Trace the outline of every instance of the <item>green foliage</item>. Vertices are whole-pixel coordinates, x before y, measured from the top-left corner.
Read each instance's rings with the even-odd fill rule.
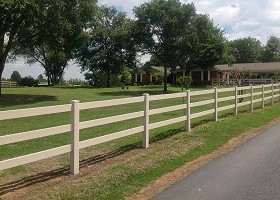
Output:
[[[11,81],[19,82],[21,80],[21,76],[19,72],[17,71],[13,71],[10,78]]]
[[[22,78],[19,82],[18,82],[20,86],[25,86],[30,87],[38,85],[38,80],[35,80],[33,77],[29,76],[27,77]]]
[[[121,73],[121,75],[120,80],[123,85],[126,86],[130,85],[131,81],[131,74],[129,70],[127,69],[129,68],[124,68]]]
[[[187,90],[189,89],[193,80],[192,79],[190,76],[182,76],[177,79],[177,83],[181,86],[182,91],[184,91],[184,89]]]
[[[96,87],[106,87],[107,85],[107,74],[100,70],[93,70],[95,71],[85,73],[85,78],[87,81],[89,85]],[[116,75],[111,75],[110,82],[110,86],[119,86],[121,85],[119,77]]]
[[[134,45],[133,32],[133,28],[132,21],[126,17],[126,13],[118,12],[115,7],[111,7],[101,6],[98,11],[95,21],[92,22],[89,27],[89,32],[90,36],[88,44],[80,51],[79,56],[79,63],[84,70],[88,70],[94,73],[94,72],[98,71],[99,74],[107,74],[104,78],[107,87],[111,87],[111,79],[115,76],[119,75],[123,66],[133,68],[135,64],[136,54],[137,52]]]
[[[231,65],[236,62],[235,56],[234,55],[235,51],[233,47],[231,46],[229,41],[225,41],[224,52],[222,56],[221,61],[220,60],[219,64],[226,64]]]
[[[274,83],[279,83],[280,77],[280,73],[278,72],[279,73],[275,73],[270,77],[272,78]]]
[[[36,22],[45,30],[25,42],[20,44],[19,48],[16,49],[15,53],[22,55],[26,58],[28,63],[32,63],[36,62],[40,63],[45,70],[45,73],[48,78],[49,82],[55,85],[61,82],[64,71],[68,64],[69,60],[74,58],[75,53],[79,47],[84,44],[87,38],[84,29],[89,21],[92,20],[96,2],[95,0],[72,0],[68,1],[64,0],[53,1],[44,12],[44,17],[42,22]]]
[[[42,13],[49,1],[43,0],[33,1],[29,0],[23,1],[17,1],[5,0],[0,2],[0,28],[0,80],[7,60],[12,48],[16,47],[20,42],[23,42],[39,33],[43,29],[39,29],[36,22],[41,21],[42,17]],[[0,86],[0,96],[1,94],[1,84]]]
[[[158,84],[162,84],[163,83],[164,73],[162,72],[156,72],[158,73],[154,73],[153,75],[155,79],[157,85]]]
[[[262,61],[265,62],[279,62],[280,60],[280,38],[279,38],[275,36],[270,36],[264,49],[262,53]]]
[[[177,60],[178,42],[180,38],[184,36],[189,25],[190,20],[195,14],[195,9],[193,4],[183,4],[178,0],[152,0],[152,1],[145,3],[140,6],[135,8],[134,10],[136,18],[136,28],[138,31],[137,38],[144,48],[149,53],[163,64],[164,68],[164,91],[167,92],[167,68],[172,66],[177,65]]]
[[[190,22],[190,27],[186,30],[186,34],[179,40],[180,46],[180,51],[178,56],[179,58],[179,66],[185,66],[186,70],[189,71],[195,68],[200,67],[206,69],[213,67],[221,61],[223,57],[225,50],[225,39],[222,31],[219,27],[215,26],[213,22],[208,15],[198,14],[192,18]]]
[[[243,38],[234,40],[230,42],[231,47],[234,49],[234,55],[236,64],[237,63],[253,63],[258,62],[261,60],[261,56],[262,46],[260,41],[255,38],[251,37],[246,37],[248,38]]]

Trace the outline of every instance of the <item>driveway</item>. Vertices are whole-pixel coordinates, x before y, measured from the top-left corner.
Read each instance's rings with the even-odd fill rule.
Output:
[[[217,159],[202,167],[165,190],[153,198],[153,200],[162,200],[166,199],[171,200],[280,200],[280,123],[279,123],[263,131],[258,135],[244,144],[227,154]]]

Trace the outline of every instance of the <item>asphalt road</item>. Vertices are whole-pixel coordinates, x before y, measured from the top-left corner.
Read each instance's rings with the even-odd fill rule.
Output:
[[[246,143],[234,150],[202,167],[165,190],[153,198],[155,200],[162,200],[166,199],[171,200],[280,200],[280,124],[278,124],[264,131],[260,134]]]

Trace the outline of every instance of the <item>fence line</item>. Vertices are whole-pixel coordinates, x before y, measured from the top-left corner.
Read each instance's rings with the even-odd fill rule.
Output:
[[[261,79],[243,79],[242,82],[243,85],[252,85],[250,84],[257,85],[266,84],[270,84],[275,82],[275,80],[274,80],[270,78],[263,78]],[[211,84],[214,85],[237,85],[238,81],[239,80],[233,79],[228,79],[216,78],[212,78],[211,80]],[[278,80],[276,81],[278,82],[280,81]]]
[[[9,88],[13,87],[17,87],[18,86],[17,82],[13,81],[1,81],[1,87],[5,88],[3,87],[9,87]]]
[[[233,113],[237,116],[239,107],[249,105],[252,112],[256,103],[260,102],[263,109],[265,105],[265,101],[270,100],[271,105],[277,96],[280,102],[280,84],[267,84],[269,85],[238,87],[226,88],[220,89],[216,88],[208,90],[198,91],[193,91],[187,90],[186,92],[170,94],[156,95],[143,94],[143,96],[138,97],[81,103],[77,100],[73,100],[72,104],[15,110],[3,111],[0,112],[0,121],[4,120],[34,116],[50,114],[54,113],[71,112],[71,123],[65,125],[36,130],[1,136],[0,137],[0,145],[5,145],[14,143],[53,135],[67,132],[71,132],[71,143],[67,145],[15,158],[0,161],[0,170],[8,169],[14,167],[36,161],[66,153],[70,153],[70,174],[79,174],[79,153],[80,149],[110,141],[138,133],[143,132],[142,141],[142,148],[149,148],[149,131],[156,128],[180,122],[185,122],[185,130],[191,131],[191,119],[197,118],[206,115],[213,114],[214,121],[218,121],[218,113],[225,110],[234,109]],[[79,136],[80,130],[91,127],[137,118],[143,117],[143,126],[136,127],[129,129],[106,135],[83,141],[80,141]],[[143,103],[143,111],[135,112],[82,122],[80,120],[80,111],[86,109],[99,108],[126,104]],[[150,123],[149,118],[153,115],[177,110],[184,110],[184,116],[179,117],[153,123]],[[164,100],[174,98],[183,98],[185,99],[183,104],[155,109],[150,109],[149,105],[151,101]],[[213,105],[214,108],[195,113],[191,113],[191,108],[207,105]],[[211,99],[191,102],[192,97],[203,95],[209,96],[213,95]],[[235,100],[233,104],[219,107],[217,103]],[[234,96],[219,97],[223,92],[233,92]],[[239,101],[245,98],[249,98],[249,101]],[[245,95],[244,90],[251,91]],[[260,93],[254,89],[261,89]],[[259,98],[255,99],[256,96],[260,96]]]

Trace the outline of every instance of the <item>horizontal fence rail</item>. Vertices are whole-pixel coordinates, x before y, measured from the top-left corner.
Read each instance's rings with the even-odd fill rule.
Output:
[[[7,88],[16,87],[18,86],[17,82],[13,81],[1,81],[1,87],[4,87],[2,88],[7,87],[5,88],[9,87]]]
[[[4,111],[0,111],[0,121],[5,120],[51,114],[56,113],[71,112],[71,123],[64,125],[42,129],[0,136],[0,145],[6,145],[15,143],[53,135],[70,132],[70,144],[52,149],[10,159],[0,161],[0,170],[8,169],[14,167],[44,159],[63,154],[70,153],[70,174],[79,174],[79,151],[84,148],[118,139],[142,132],[142,144],[143,148],[149,148],[149,131],[161,127],[180,122],[185,122],[185,130],[191,131],[191,120],[200,117],[213,114],[214,121],[218,121],[218,113],[222,111],[233,109],[233,113],[237,116],[239,107],[244,106],[250,106],[250,110],[253,111],[255,103],[260,103],[263,109],[265,105],[265,101],[270,101],[271,105],[276,97],[280,102],[280,84],[268,84],[265,85],[223,88],[217,88],[199,91],[189,91],[171,94],[153,95],[145,94],[139,97],[128,98],[100,101],[81,103],[74,99],[71,104],[34,108]],[[83,141],[80,141],[79,134],[80,130],[137,118],[143,118],[143,125]],[[80,121],[80,111],[82,110],[124,105],[135,103],[143,103],[143,111],[129,113],[86,121]],[[150,116],[178,110],[184,110],[183,116],[157,122],[150,123]],[[172,99],[175,98],[183,98],[184,102],[182,104],[165,107],[150,109],[150,102],[161,100]],[[206,106],[212,105],[212,108],[194,113],[191,112],[193,107]],[[203,100],[196,101],[196,96],[202,96],[211,97]],[[218,105],[227,101],[229,105]]]

